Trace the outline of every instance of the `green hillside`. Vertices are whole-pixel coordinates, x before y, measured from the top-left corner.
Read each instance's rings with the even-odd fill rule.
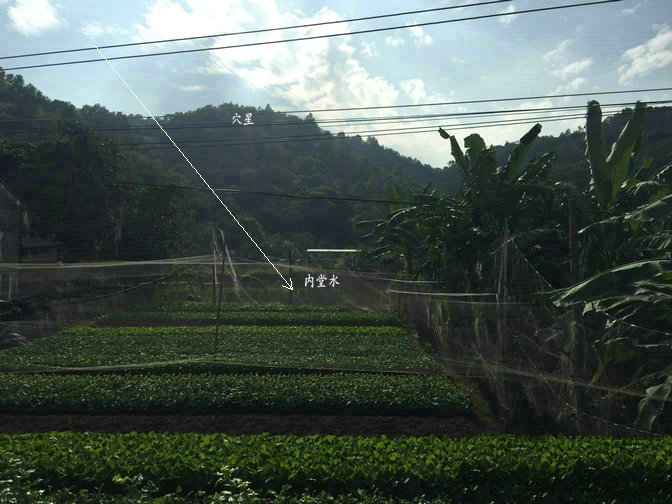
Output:
[[[0,176],[25,204],[29,212],[30,234],[63,242],[65,261],[96,259],[148,259],[207,252],[213,225],[225,230],[230,247],[243,256],[256,256],[258,252],[193,171],[185,168],[184,160],[150,119],[110,111],[99,104],[77,108],[69,103],[48,98],[21,77],[0,72]],[[263,241],[266,252],[273,256],[285,256],[287,239],[301,248],[356,246],[363,232],[353,227],[357,221],[383,218],[390,209],[387,204],[280,197],[266,193],[279,193],[318,197],[386,198],[386,186],[390,183],[404,200],[430,182],[445,194],[454,195],[461,186],[461,175],[451,160],[445,169],[431,167],[380,145],[374,137],[334,135],[318,127],[311,114],[304,119],[263,108],[224,103],[162,118],[162,124],[212,186],[261,192],[266,194],[219,193],[249,232]],[[550,151],[559,153],[549,176],[557,180],[572,181],[583,187],[589,182],[583,131],[565,132],[558,137],[540,136],[528,154],[528,159]],[[653,156],[655,167],[672,158],[671,109],[654,107],[646,117],[643,156]],[[605,139],[613,143],[632,111],[627,109],[605,121]],[[504,162],[515,144],[494,147],[499,165]],[[243,118],[250,112],[254,125],[231,125],[231,119],[236,113]],[[452,159],[446,145],[446,160]]]

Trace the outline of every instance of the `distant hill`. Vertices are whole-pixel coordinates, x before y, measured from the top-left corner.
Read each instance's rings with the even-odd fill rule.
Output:
[[[151,119],[109,111],[99,104],[78,108],[69,103],[48,98],[21,78],[0,71],[0,176],[28,206],[32,234],[65,243],[67,250],[65,261],[98,258],[144,259],[207,251],[213,226],[224,228],[230,246],[240,254],[258,258],[258,251],[198,178]],[[223,192],[218,194],[269,254],[285,255],[288,240],[301,248],[354,246],[362,233],[352,227],[357,221],[383,217],[389,210],[389,205],[347,201],[330,201],[272,196],[266,193],[385,199],[385,185],[392,184],[401,197],[420,190],[429,182],[447,194],[454,194],[461,185],[460,173],[451,163],[444,169],[434,168],[380,145],[374,137],[334,135],[321,129],[310,114],[305,119],[263,108],[224,103],[162,118],[162,124],[212,186],[252,191],[257,194]],[[552,173],[557,179],[587,183],[589,178],[582,132],[566,132],[558,137],[539,137],[528,157],[555,150],[559,153]],[[672,159],[671,110],[649,112],[645,125],[645,154],[653,156],[657,164]],[[626,110],[605,122],[605,134],[609,142],[615,139],[630,113]],[[504,163],[514,144],[495,147],[499,163]],[[243,123],[248,112],[254,124],[231,124],[236,113]]]
[[[203,183],[150,119],[110,111],[99,104],[77,108],[70,103],[49,99],[19,76],[1,74],[0,84],[0,174],[26,203],[34,216],[34,232],[65,242],[74,258],[111,254],[123,258],[159,257],[208,247],[212,224],[225,228],[232,247],[256,257],[259,253],[209,192],[155,187],[168,184],[203,188]],[[271,110],[226,103],[162,118],[162,124],[211,185],[266,193],[271,192],[305,195],[385,199],[384,186],[392,183],[400,194],[417,191],[430,181],[446,192],[458,189],[444,170],[431,167],[379,145],[374,138],[336,136],[321,129],[310,115],[304,119]],[[352,229],[355,221],[385,216],[388,205],[286,198],[262,194],[253,195],[221,193],[233,212],[258,232],[270,250],[285,254],[284,240],[296,241],[301,247],[355,245],[362,232]],[[90,214],[108,223],[107,235],[117,235],[113,247],[94,247],[89,241],[102,240],[103,231],[92,226],[83,234],[82,225],[66,208],[74,209],[83,194],[90,198]],[[237,113],[243,123],[248,112],[254,125],[232,124],[232,117]]]

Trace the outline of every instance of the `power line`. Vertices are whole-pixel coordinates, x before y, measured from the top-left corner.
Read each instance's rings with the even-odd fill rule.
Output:
[[[434,205],[424,202],[401,200],[395,200],[362,198],[350,196],[326,196],[306,194],[285,193],[234,188],[213,188],[217,192],[222,192],[236,194],[256,196],[268,196],[295,199],[329,201],[336,201],[340,202],[349,201],[361,203],[388,204],[399,204],[425,207]],[[201,191],[208,190],[207,188],[198,186],[186,186],[166,184],[135,183],[127,182],[118,182],[111,185],[146,187],[151,187],[174,190],[176,189]],[[449,205],[448,203],[455,203],[452,197],[448,197],[448,200],[444,199],[439,205],[443,207],[448,207],[452,210],[469,210],[471,207],[457,204]],[[504,211],[515,211],[520,208],[516,203],[507,205],[499,204],[493,204],[493,208]],[[613,215],[609,212],[594,210],[582,210],[583,212],[602,215]],[[560,216],[566,215],[566,210],[559,208],[547,212]]]
[[[305,135],[285,135],[270,137],[242,139],[246,141],[226,140],[184,140],[179,143],[185,147],[215,147],[238,146],[309,141],[345,139],[340,134],[374,136],[381,136],[435,132],[439,126],[416,126],[413,127],[341,132],[336,136],[329,132],[318,133]],[[461,123],[457,125],[440,125],[444,129],[449,131],[467,129],[475,126],[486,127],[494,127],[512,125],[532,124],[540,121],[553,122],[583,118],[586,114],[567,114],[559,116],[543,116],[496,120]],[[129,151],[141,147],[145,150],[163,149],[170,143],[158,141],[156,142],[142,142],[118,145],[119,151]],[[489,115],[500,113],[519,113],[531,111],[536,114],[547,109],[528,109],[522,110],[466,113],[474,115],[482,114]],[[604,112],[602,117],[612,117],[618,115],[621,111]],[[559,110],[579,107],[552,107],[547,110]],[[667,111],[667,108],[650,109],[649,112],[658,112]],[[670,103],[672,100],[663,100],[655,103]],[[620,106],[619,103],[612,106]]]
[[[418,104],[410,104],[386,106],[353,107],[343,108],[283,111],[279,113],[287,114],[323,112],[336,111],[346,111],[380,109],[400,108],[423,107],[451,105],[460,105],[469,104],[514,101],[523,101],[556,98],[590,96],[647,92],[670,91],[672,88],[656,88],[637,90],[626,90],[561,94],[507,98],[472,100],[448,102],[441,102]]]
[[[390,123],[403,122],[418,122],[442,118],[463,117],[468,116],[511,115],[585,109],[585,104],[575,106],[563,106],[536,108],[495,110],[468,112],[433,114],[421,114],[402,116],[391,116],[316,120],[314,124],[322,127],[334,125],[346,125],[351,122],[360,125],[370,125],[382,122]],[[141,126],[130,126],[126,127],[91,127],[84,133],[69,136],[86,136],[90,132],[107,132],[111,133],[129,131],[145,131],[154,132],[158,131],[155,127]],[[177,130],[199,129],[240,128],[228,123],[204,124],[187,124],[168,126],[164,126],[164,129]],[[289,126],[313,126],[312,122],[298,121],[280,121],[264,123],[256,123],[243,127],[244,131],[264,127]],[[44,130],[28,129],[19,130],[3,130],[4,134],[26,133],[37,134],[44,134]],[[633,101],[616,103],[601,104],[602,109],[634,105]],[[648,101],[646,105],[659,105],[672,103],[672,100],[660,100],[656,101]]]
[[[284,193],[230,188],[212,188],[217,192],[222,192],[249,195],[256,195],[282,197],[287,198],[313,200],[336,201],[348,201],[368,203],[393,204],[417,204],[417,202],[408,201],[364,198],[345,196],[341,197]],[[112,185],[151,187],[170,189],[199,190],[197,191],[207,190],[207,188],[196,186],[184,186],[163,184],[131,183],[117,182]]]
[[[313,141],[334,140],[345,139],[345,137],[336,136],[326,132],[320,136],[314,135],[297,136],[302,138],[281,137],[276,140],[254,139],[244,142],[218,141],[196,140],[179,142],[186,148],[195,147],[213,147],[217,146],[226,147],[252,145]],[[489,121],[485,123],[464,123],[458,127],[451,125],[441,127],[447,131],[455,131],[473,128],[474,124],[482,127],[495,127],[530,124],[538,123],[538,119],[526,120],[521,119],[511,120]],[[363,135],[377,137],[386,136],[436,132],[439,126],[428,126],[426,127],[396,128],[403,131],[377,133],[376,130],[362,131]],[[118,145],[119,151],[130,151],[140,147],[145,150],[165,149],[166,145],[157,145],[150,142],[144,144],[130,145]],[[544,120],[547,122],[554,122],[572,120],[567,118],[553,118]],[[604,113],[602,117],[609,117],[618,113]],[[576,115],[575,120],[585,115]],[[141,147],[148,144],[154,147]]]
[[[443,24],[514,15],[519,15],[547,11],[619,2],[624,0],[599,0],[576,4],[548,7],[501,13],[446,20],[412,24],[390,27],[312,36],[294,38],[215,47],[190,49],[112,57],[106,59],[108,61],[180,54],[238,48],[320,39],[363,34]],[[105,57],[96,59],[80,60],[6,68],[5,71],[61,66],[106,61]]]
[[[416,130],[433,131],[437,130],[435,126],[415,126],[413,127],[380,129],[374,130],[352,131],[338,132],[347,135],[357,135],[364,134],[368,136],[372,136],[372,134],[393,131],[412,131]],[[313,138],[318,139],[332,134],[327,132],[304,135],[291,135],[271,136],[249,139],[254,143],[265,143],[270,140],[298,138]],[[585,114],[568,114],[561,116],[549,116],[522,118],[533,120],[568,119],[576,119],[585,117]],[[460,125],[489,125],[506,124],[515,121],[519,121],[522,119],[518,118],[516,119],[505,119],[494,121],[486,121],[457,124]],[[158,141],[156,142],[142,142],[122,144],[125,147],[148,145],[166,145],[170,142]],[[208,140],[183,140],[181,144],[196,143],[201,143]],[[228,142],[228,140],[222,140],[221,142]],[[603,115],[609,116],[609,113]],[[226,145],[226,143],[222,143],[221,145]]]
[[[672,86],[663,88],[656,88],[579,93],[546,95],[500,98],[429,103],[394,105],[340,108],[266,112],[260,111],[253,111],[257,115],[278,114],[303,113],[349,111],[358,110],[391,109],[400,108],[423,107],[485,103],[538,100],[554,98],[561,98],[618,94],[672,91]],[[85,118],[52,118],[30,119],[0,119],[0,123],[7,122],[19,122],[38,121],[42,122],[59,121],[70,119],[82,120],[99,121],[146,119],[151,119],[148,116],[126,117],[96,118],[89,117]],[[182,115],[170,114],[155,117],[165,119],[204,117],[215,117],[224,114],[200,114],[178,113]]]
[[[98,46],[99,49],[107,49],[173,42],[185,41],[243,35],[287,30],[346,23],[385,18],[427,13],[440,11],[502,3],[513,1],[511,0],[495,0],[484,2],[455,6],[410,11],[381,15],[369,16],[343,20],[320,22],[282,27],[216,34],[178,38],[101,46]],[[49,55],[97,50],[95,47],[73,49],[42,52],[10,56],[1,56],[0,60]]]

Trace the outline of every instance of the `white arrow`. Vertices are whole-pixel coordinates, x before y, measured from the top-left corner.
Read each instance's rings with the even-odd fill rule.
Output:
[[[235,221],[241,228],[259,250],[264,257],[275,270],[285,283],[286,284],[281,286],[293,291],[291,277],[289,282],[285,279],[279,271],[249,234],[238,220],[203,177],[191,162],[160,124],[149,110],[121,76],[96,45],[96,49],[123,83],[129,90],[161,130],[180,153],[214,195]]]

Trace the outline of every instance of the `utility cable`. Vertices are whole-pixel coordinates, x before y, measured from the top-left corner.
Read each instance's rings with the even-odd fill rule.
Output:
[[[562,98],[618,94],[672,91],[672,87],[655,88],[593,92],[561,94],[528,96],[504,98],[496,98],[473,100],[412,104],[358,107],[322,109],[279,111],[267,112],[254,110],[253,113],[258,115],[265,114],[275,115],[280,114],[288,114],[349,111],[360,110],[375,110],[418,107],[427,107],[484,103],[490,103],[514,101],[544,100],[554,98]],[[154,117],[166,119],[201,117],[212,117],[224,114],[203,114],[175,113]],[[94,121],[152,119],[148,116],[130,116],[124,117],[96,118],[92,117],[82,118],[72,118],[79,120],[89,120]],[[20,119],[0,119],[0,123],[9,122],[21,122],[36,121],[45,122],[66,120],[62,118]]]
[[[545,116],[505,119],[464,123],[442,126],[442,128],[451,128],[454,126],[466,126],[477,125],[483,127],[494,125],[519,124],[521,120],[539,121],[579,119],[585,117],[585,113],[580,114],[569,114],[550,116]],[[223,140],[217,142],[236,142],[242,140],[250,140],[250,143],[265,143],[270,140],[301,138],[311,138],[318,139],[333,134],[329,132],[322,132],[313,134],[297,135],[266,136],[258,138]],[[350,135],[356,135],[377,136],[374,134],[393,131],[404,131],[411,132],[415,130],[435,131],[437,126],[408,126],[410,127],[352,131],[339,132],[339,134]],[[155,142],[141,142],[122,144],[124,146],[161,145],[169,144],[167,142],[157,141]],[[207,142],[207,140],[185,140],[180,143],[192,143]],[[619,111],[603,114],[603,117],[611,117],[620,113]],[[224,143],[219,145],[228,145]]]
[[[309,138],[287,138],[276,140],[266,140],[263,138],[255,139],[245,142],[230,143],[226,140],[209,142],[205,140],[184,141],[180,142],[186,148],[209,147],[232,147],[252,145],[304,142],[307,141],[311,142],[331,140],[344,140],[347,138],[333,135],[325,132],[322,136]],[[378,137],[396,135],[402,135],[424,133],[431,133],[439,131],[437,126],[427,126],[417,130],[411,130],[411,128],[399,128],[405,131],[376,133],[372,130],[360,132],[367,136],[373,136]],[[534,124],[539,121],[535,120],[515,120],[518,122],[501,122],[491,121],[486,125],[481,125],[482,128],[497,127],[517,125]],[[120,145],[118,151],[132,151],[140,148],[143,150],[159,150],[169,147],[165,145],[157,145],[146,147],[139,145],[134,146]],[[452,126],[441,126],[446,131],[455,131],[467,129],[472,129],[476,123],[465,123],[459,127]],[[573,119],[562,118],[558,119],[548,119],[544,122],[551,122],[573,120]],[[199,144],[197,145],[191,144],[191,142]]]
[[[348,36],[427,26],[483,19],[548,11],[619,2],[624,0],[599,0],[590,2],[532,9],[454,19],[428,22],[373,29],[354,31],[277,40],[215,47],[189,49],[152,53],[121,56],[107,58],[107,61],[141,58],[159,56],[190,53],[266,45]],[[105,57],[93,59],[69,61],[64,62],[32,65],[14,67],[3,69],[7,71],[52,67],[106,61]]]
[[[584,110],[586,105],[577,105],[573,106],[564,106],[518,109],[492,110],[468,112],[462,112],[435,114],[421,114],[401,116],[390,116],[374,117],[315,120],[315,123],[303,121],[280,121],[250,124],[242,127],[247,131],[264,127],[307,126],[317,126],[324,128],[332,126],[345,125],[352,122],[359,126],[372,125],[382,122],[389,123],[420,122],[444,118],[453,118],[477,116],[535,114],[546,112],[577,110]],[[82,133],[70,134],[68,136],[86,136],[89,132],[106,133],[112,133],[128,131],[143,131],[154,132],[158,131],[155,127],[147,126],[130,126],[126,127],[90,127]],[[196,123],[190,124],[178,124],[170,126],[164,126],[164,129],[177,130],[202,129],[214,129],[241,128],[228,123],[200,124]],[[19,130],[4,130],[3,134],[16,134],[20,133],[43,134],[45,130],[27,129]],[[602,110],[632,105],[636,102],[613,103],[601,104]],[[647,105],[664,105],[672,103],[672,100],[647,101]],[[647,111],[654,111],[657,109],[650,109]]]
[[[355,18],[343,20],[320,22],[282,27],[216,34],[149,41],[110,45],[98,46],[99,49],[107,49],[173,42],[189,41],[202,39],[253,34],[304,28],[319,26],[356,22],[369,20],[418,14],[463,8],[489,5],[513,1],[511,0],[496,0],[492,1],[482,2],[471,4],[427,9]],[[69,49],[9,56],[0,56],[0,60],[50,55],[88,51],[95,51],[97,47],[87,47],[85,48]]]

